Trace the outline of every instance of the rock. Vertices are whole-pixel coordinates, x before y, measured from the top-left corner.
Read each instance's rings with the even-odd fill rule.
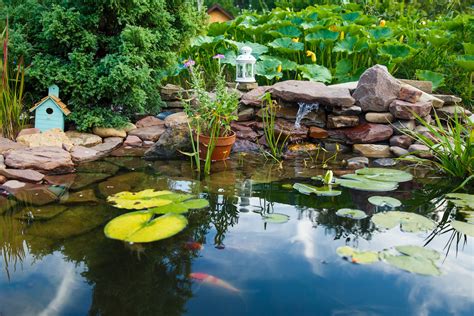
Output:
[[[381,158],[374,160],[373,163],[375,166],[382,167],[391,167],[396,165],[397,163],[397,161],[391,158]]]
[[[123,142],[123,138],[119,137],[108,137],[103,140],[103,143],[92,147],[90,149],[97,151],[97,156],[101,157],[105,156],[114,150],[121,146],[122,142]]]
[[[128,135],[123,144],[123,146],[136,147],[141,147],[143,143],[141,139],[137,136],[132,135]]]
[[[108,128],[98,127],[94,127],[93,129],[93,133],[103,138],[113,137],[117,137],[124,138],[127,136],[127,132],[123,129]]]
[[[166,123],[164,121],[153,116],[148,116],[144,118],[143,118],[136,122],[135,126],[138,128],[148,127],[153,126],[162,126]]]
[[[366,121],[373,123],[378,123],[385,124],[390,123],[394,121],[394,119],[393,115],[389,112],[368,112],[370,113],[366,113],[365,116]]]
[[[4,176],[1,176],[0,174],[0,185],[3,184],[9,180]]]
[[[328,115],[327,122],[327,127],[330,128],[337,128],[350,127],[357,126],[359,123],[359,117],[357,116],[340,116]]]
[[[16,180],[10,180],[3,183],[2,188],[5,189],[10,192],[10,190],[16,190],[22,188],[26,186],[26,183]]]
[[[164,132],[166,128],[165,127],[161,125],[156,125],[158,126],[152,126],[148,127],[138,128],[129,132],[129,135],[137,136],[138,137],[143,141],[151,141],[156,142],[161,136]]]
[[[134,124],[129,122],[129,123],[126,124],[123,128],[123,130],[127,133],[137,128]]]
[[[139,147],[121,146],[110,153],[110,156],[115,157],[143,157],[144,153],[148,150],[148,147]]]
[[[240,100],[240,104],[248,106],[260,106],[262,103],[262,99],[263,95],[267,92],[270,87],[271,86],[260,86],[248,92],[243,94]]]
[[[401,85],[401,88],[399,92],[398,99],[402,100],[407,102],[414,103],[418,102],[423,93],[422,91],[416,88],[409,85]]]
[[[25,148],[26,146],[22,144],[18,143],[6,138],[0,137],[0,154],[3,154],[7,152],[12,150]]]
[[[391,76],[386,67],[381,65],[376,65],[367,69],[360,77],[357,88],[352,95],[364,112],[372,111],[379,112],[385,112],[388,110],[389,106],[398,96],[401,87],[399,82],[395,78]]]
[[[304,142],[302,143],[297,143],[288,145],[287,151],[285,153],[285,158],[289,158],[294,157],[300,154],[304,154],[306,155],[310,152],[318,150],[318,146],[316,144]]]
[[[300,102],[311,103],[319,103],[323,105],[332,105],[349,107],[355,104],[355,100],[350,94],[349,89],[337,87],[328,87],[322,83],[309,81],[287,80],[276,83],[267,90],[271,93],[273,98],[277,98],[289,102],[296,103]]]
[[[31,205],[45,205],[54,202],[58,199],[57,195],[50,190],[49,191],[49,186],[45,185],[28,183],[21,182],[14,180],[12,180],[5,183],[2,187],[14,196],[17,200],[25,203]],[[12,185],[13,184],[10,183],[14,181],[18,182]]]
[[[364,123],[366,124],[359,125],[355,127],[345,130],[346,137],[353,143],[372,143],[387,140],[391,137],[393,133],[393,129],[388,125],[380,124]]]
[[[52,185],[60,186],[68,188],[70,188],[76,180],[77,175],[75,174],[77,173],[70,173],[72,174],[56,175],[48,175],[44,177],[44,181],[49,184]]]
[[[347,159],[347,168],[350,169],[354,170],[357,169],[361,169],[367,167],[369,163],[369,159],[366,157],[355,157]]]
[[[440,118],[454,118],[456,113],[457,114],[459,119],[463,118],[463,116],[470,116],[473,114],[468,110],[466,109],[461,106],[455,105],[451,105],[449,106],[445,106],[436,110]]]
[[[323,139],[328,137],[328,132],[324,129],[318,127],[312,126],[311,126],[309,130],[309,137],[315,139]]]
[[[237,138],[242,139],[243,139],[255,142],[259,136],[253,129],[247,126],[242,125],[234,123],[232,125],[231,123],[232,129],[236,134]]]
[[[237,139],[232,148],[232,152],[235,153],[256,152],[260,152],[260,146],[253,142],[243,139]]]
[[[82,191],[76,192],[69,192],[65,194],[61,197],[60,202],[62,204],[67,204],[88,203],[97,203],[98,201],[93,189],[87,189]]]
[[[95,183],[100,182],[110,177],[112,175],[105,173],[78,173],[76,178],[74,182],[71,186],[72,191],[73,190],[78,190],[88,186]]]
[[[22,170],[18,169],[10,169],[6,168],[4,169],[0,169],[0,175],[2,175],[9,179],[22,181],[25,182],[31,182],[36,183],[42,181],[44,177],[44,175],[34,170],[26,169]]]
[[[238,113],[238,121],[247,121],[252,120],[255,116],[255,109],[251,107],[249,107],[247,108],[241,109]]]
[[[355,144],[354,143],[353,148],[354,153],[361,154],[366,157],[375,158],[387,158],[391,157],[391,153],[389,148],[390,147],[386,145],[370,144]]]
[[[348,82],[336,84],[329,85],[328,87],[333,88],[345,88],[352,92],[353,91],[357,88],[358,82],[359,81],[351,81],[353,82]]]
[[[410,136],[406,135],[395,135],[390,138],[390,146],[400,147],[403,148],[407,148],[413,143],[413,139]]]
[[[427,93],[423,92],[418,102],[429,102],[432,104],[433,108],[439,108],[443,107],[444,103],[445,102]]]
[[[164,121],[165,121],[165,125],[167,128],[172,127],[179,125],[185,125],[187,126],[188,121],[189,123],[189,119],[186,113],[184,112],[177,112],[166,117]]]
[[[315,110],[307,113],[301,121],[301,123],[307,126],[313,126],[324,127],[326,124],[326,116],[325,111],[321,108],[322,109]],[[297,119],[298,108],[294,106],[289,107],[287,106],[282,106],[277,109],[275,116],[278,118],[282,118],[293,122]],[[259,110],[256,115],[261,118],[263,117],[263,110]]]
[[[64,134],[71,140],[72,144],[73,145],[78,146],[91,147],[102,143],[102,139],[101,137],[94,134],[88,133],[83,133],[75,131],[68,131]]]
[[[358,115],[362,113],[362,111],[361,107],[354,105],[355,106],[345,107],[330,107],[330,109],[334,115]]]
[[[2,155],[0,155],[0,169],[2,169],[6,168],[6,166],[4,162],[4,156]]]
[[[432,82],[430,81],[413,80],[403,79],[399,79],[400,82],[411,86],[416,88],[426,93],[432,94]]]
[[[5,153],[5,163],[8,167],[18,169],[31,169],[39,171],[46,174],[60,174],[74,172],[74,165],[69,152],[57,147],[39,147],[19,149]]]
[[[17,137],[17,142],[22,144],[28,147],[38,147],[51,146],[58,147],[62,148],[63,144],[72,145],[71,141],[61,129],[55,128],[56,129],[51,129],[43,133],[31,134],[21,136]]]
[[[187,98],[189,96],[187,95],[188,94],[184,95],[183,94],[185,91],[179,86],[171,84],[167,84],[163,87],[162,87],[160,92],[162,100],[166,101],[170,101],[179,100],[183,97]]]
[[[237,83],[237,89],[238,89],[242,91],[249,91],[257,88],[258,86],[259,85],[255,82],[243,83],[245,82],[241,82]]]
[[[295,128],[294,123],[288,121],[283,119],[275,119],[274,131],[277,138],[281,133],[283,139],[288,137],[289,142],[294,142],[300,140],[302,140],[307,137],[308,133],[308,129],[305,125],[301,124],[300,128]]]
[[[450,105],[455,105],[458,103],[462,102],[462,100],[461,98],[454,95],[449,95],[433,94],[433,97],[437,98],[443,101],[445,106]]]
[[[389,109],[392,114],[397,118],[406,120],[415,119],[413,112],[419,116],[423,117],[429,114],[432,108],[432,104],[429,102],[424,102],[410,103],[405,101],[399,100],[394,100],[390,105]]]
[[[172,159],[183,156],[179,151],[186,152],[192,152],[191,141],[189,133],[189,129],[187,125],[182,124],[169,129],[168,127],[157,142],[145,152],[144,159],[157,160],[161,160]]]
[[[100,157],[99,152],[91,148],[89,148],[82,146],[74,146],[70,152],[72,159],[74,163],[79,163],[96,160]]]
[[[26,135],[38,134],[41,133],[41,130],[37,128],[25,128],[20,131],[17,136],[18,137]]]
[[[422,158],[433,158],[433,155],[430,150],[428,146],[421,144],[413,144],[408,148],[408,152],[415,155],[416,156]]]
[[[44,206],[27,207],[22,208],[20,212],[16,212],[14,215],[14,219],[24,220],[29,222],[34,221],[34,222],[39,221],[46,221],[51,219],[66,211],[67,207],[60,205],[48,205]]]
[[[396,157],[399,157],[404,156],[409,154],[408,150],[398,146],[392,146],[391,145],[390,150]]]
[[[344,129],[336,129],[332,130],[327,130],[328,134],[328,136],[327,140],[329,140],[335,142],[344,143],[348,142]]]
[[[74,146],[75,145],[69,144],[62,144],[62,147],[61,148],[66,151],[70,152]]]
[[[351,152],[351,148],[350,147],[340,143],[336,142],[324,142],[324,147],[328,152],[332,152],[347,153]]]
[[[394,134],[399,135],[403,134],[402,131],[412,131],[415,129],[416,125],[415,120],[399,120],[392,123],[393,131],[394,129]]]
[[[78,173],[102,173],[106,174],[113,175],[118,172],[120,168],[118,165],[111,163],[108,161],[99,160],[101,161],[96,161],[84,163],[78,166],[77,165],[77,169]]]

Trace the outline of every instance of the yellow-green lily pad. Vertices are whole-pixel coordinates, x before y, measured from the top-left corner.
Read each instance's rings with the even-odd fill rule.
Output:
[[[263,218],[265,222],[270,223],[275,223],[279,224],[288,222],[289,218],[290,218],[288,215],[279,213],[270,213],[272,214],[267,214],[263,215]]]
[[[401,170],[386,168],[364,168],[356,170],[356,174],[365,176],[369,179],[377,181],[398,182],[404,182],[411,181],[414,177],[409,173]]]
[[[173,201],[169,199],[165,199],[162,197],[167,196],[169,197],[174,193],[166,190],[162,191],[155,191],[152,189],[148,189],[138,192],[127,192],[129,191],[120,192],[108,197],[106,201],[113,203],[114,207],[126,209],[145,209],[155,207],[163,206],[172,203]]]
[[[421,257],[426,259],[430,259],[435,261],[440,259],[440,253],[435,250],[419,246],[413,245],[404,245],[400,246],[396,246],[395,249],[402,254],[414,257]]]
[[[451,226],[457,231],[461,233],[469,236],[474,237],[474,225],[469,223],[455,220],[452,220],[451,222]]]
[[[353,174],[344,175],[341,179],[335,179],[335,183],[347,188],[356,190],[378,192],[384,192],[396,190],[398,186],[398,182],[393,182],[379,181],[368,179],[363,176]]]
[[[460,207],[466,207],[472,209],[474,209],[474,195],[472,194],[458,193],[448,193],[450,194],[446,194],[446,198],[451,202],[457,206]]]
[[[349,218],[353,219],[357,219],[357,220],[366,218],[367,216],[367,214],[363,211],[357,209],[343,208],[341,209],[339,209],[336,213],[337,216]]]
[[[316,193],[317,189],[317,187],[311,185],[299,183],[295,183],[293,186],[293,188],[303,194],[307,194],[308,195],[312,193]]]
[[[108,238],[137,243],[146,243],[168,238],[175,235],[181,231],[187,226],[188,222],[186,218],[179,214],[166,214],[157,218],[153,219],[154,214],[147,211],[136,211],[119,216],[110,221],[104,228],[104,233]]]
[[[434,221],[430,219],[415,213],[402,212],[398,211],[389,211],[391,212],[378,213],[373,215],[371,221],[378,227],[384,229],[389,229],[393,228],[398,225],[400,225],[402,231],[407,232],[413,232],[428,231],[434,229],[436,225]]]
[[[370,264],[379,261],[379,256],[378,252],[372,251],[360,251],[348,246],[341,246],[336,249],[336,253],[340,256],[349,259],[352,263],[363,264]]]
[[[173,213],[178,214],[187,212],[191,209],[201,209],[205,208],[209,206],[208,200],[204,199],[188,199],[188,200],[181,202],[168,204],[163,206],[156,207],[149,210],[151,212],[158,214],[162,214]]]
[[[372,204],[376,206],[383,207],[387,207],[394,208],[399,207],[403,204],[397,199],[392,197],[386,196],[372,196],[368,198],[368,201]]]
[[[434,264],[433,260],[422,257],[409,256],[403,255],[398,256],[396,255],[390,255],[388,254],[384,256],[384,260],[391,265],[398,268],[409,272],[423,275],[436,276],[441,275],[441,270]]]
[[[341,256],[344,257],[348,257],[352,256],[355,251],[352,247],[346,246],[341,246],[336,249],[336,253]]]

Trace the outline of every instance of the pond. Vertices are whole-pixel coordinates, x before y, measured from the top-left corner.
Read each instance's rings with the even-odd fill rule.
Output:
[[[74,177],[55,177],[58,184],[49,188],[49,192],[61,197],[60,202],[50,203],[50,195],[32,190],[30,195],[23,193],[20,204],[2,197],[0,215],[0,315],[279,315],[474,315],[474,252],[472,237],[466,237],[448,229],[435,232],[406,232],[397,225],[389,230],[374,226],[370,216],[383,210],[368,202],[368,198],[375,195],[395,197],[402,202],[401,211],[416,213],[440,223],[448,217],[449,205],[438,198],[452,189],[443,179],[432,176],[427,170],[410,169],[415,181],[403,182],[395,191],[374,193],[343,188],[340,196],[305,195],[291,188],[295,182],[310,183],[309,177],[325,174],[323,170],[311,167],[303,160],[285,161],[283,168],[251,156],[236,156],[225,163],[215,164],[211,176],[195,180],[189,161],[147,162],[137,158],[112,158],[82,165]],[[128,211],[112,207],[106,200],[108,196],[123,191],[137,191],[150,189],[188,192],[209,200],[209,208],[187,212],[188,226],[178,234],[170,238],[146,244],[130,244],[104,237],[104,226],[111,219]],[[441,275],[433,276],[410,273],[381,261],[370,264],[356,264],[339,256],[335,250],[344,245],[360,250],[381,251],[403,245],[425,246],[441,254],[436,263]],[[335,212],[342,208],[360,209],[369,216],[359,220],[337,216]]]

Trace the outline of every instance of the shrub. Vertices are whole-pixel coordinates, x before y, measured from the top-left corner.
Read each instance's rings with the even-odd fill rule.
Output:
[[[128,118],[113,110],[101,107],[96,107],[92,108],[81,108],[71,113],[67,119],[75,123],[76,129],[80,131],[88,131],[95,127],[117,128],[121,128],[126,126],[130,122]]]

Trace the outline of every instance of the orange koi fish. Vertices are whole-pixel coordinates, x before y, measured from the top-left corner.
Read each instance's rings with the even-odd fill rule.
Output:
[[[194,241],[189,241],[185,243],[184,244],[184,248],[188,250],[200,250],[204,249],[204,247],[201,243]]]
[[[232,292],[238,293],[242,292],[240,290],[233,286],[229,283],[221,279],[211,275],[205,273],[197,272],[195,273],[191,273],[190,272],[189,277],[195,280],[213,285],[224,288]]]

